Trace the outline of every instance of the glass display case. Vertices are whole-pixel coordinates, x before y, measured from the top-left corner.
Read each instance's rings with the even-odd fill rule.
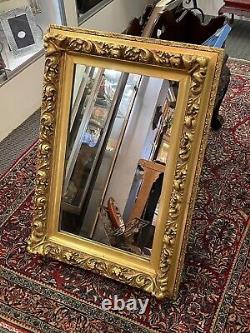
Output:
[[[63,0],[0,0],[0,84],[2,83],[23,68],[33,60],[42,55],[43,51],[43,36],[50,24],[65,24],[65,17],[63,7]]]
[[[108,170],[114,159],[131,108],[131,104],[135,96],[136,92],[135,88],[139,84],[140,76],[131,73],[125,80],[121,73],[110,69],[99,69],[78,64],[75,68],[75,77],[72,95],[68,145],[66,158],[67,162],[65,176],[63,205],[63,211],[75,214],[80,214],[86,198],[87,193],[93,192],[91,181],[95,172],[98,180],[98,171],[101,166],[98,164],[101,154],[106,162],[101,164],[102,172],[106,169]],[[105,185],[108,175],[97,182],[101,188]],[[124,87],[124,93],[121,97],[119,91]],[[106,139],[108,133],[108,141]],[[116,115],[114,118],[114,111]]]

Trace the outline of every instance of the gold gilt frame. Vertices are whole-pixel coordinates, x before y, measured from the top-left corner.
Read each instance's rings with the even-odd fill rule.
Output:
[[[30,252],[49,256],[64,262],[84,268],[149,292],[160,299],[177,295],[195,199],[215,98],[222,65],[223,50],[214,48],[163,41],[147,38],[140,38],[123,35],[52,26],[45,38],[46,55],[39,150],[38,154],[34,217],[31,235],[28,242],[28,248]],[[88,64],[95,66],[159,77],[179,81],[179,92],[170,142],[169,159],[166,169],[161,198],[159,217],[160,222],[157,226],[150,260],[107,246],[58,231],[60,202],[64,173],[64,159],[66,148],[71,93],[73,81],[73,68],[75,63]]]

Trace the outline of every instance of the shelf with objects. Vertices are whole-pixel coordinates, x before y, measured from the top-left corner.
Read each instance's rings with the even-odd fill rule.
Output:
[[[48,0],[43,1],[35,0],[0,0],[0,84],[11,78],[20,71],[43,54],[43,35],[47,31],[49,24],[64,24],[65,22],[62,0],[57,0],[52,2]]]

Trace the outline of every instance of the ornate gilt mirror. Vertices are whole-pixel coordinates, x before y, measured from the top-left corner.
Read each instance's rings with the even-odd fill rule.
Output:
[[[218,49],[162,41],[116,34],[105,34],[100,32],[52,26],[45,38],[46,56],[39,151],[33,227],[28,246],[30,252],[49,256],[67,263],[78,266],[145,290],[158,298],[173,297],[177,294],[195,198],[221,67],[223,51]]]

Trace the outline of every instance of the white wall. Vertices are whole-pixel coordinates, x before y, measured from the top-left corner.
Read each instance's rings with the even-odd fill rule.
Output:
[[[0,1],[0,11],[6,11],[16,8],[26,6],[28,5],[28,0],[19,0],[5,1],[1,0],[3,1]]]
[[[43,30],[46,31],[48,27],[48,23],[49,23],[53,22],[58,24],[62,24],[59,5],[58,0],[41,0],[39,1],[38,2],[40,9],[41,7],[41,11],[42,12],[37,15],[36,14],[37,20],[37,24],[40,25]]]
[[[25,70],[0,88],[0,142],[5,137],[38,109],[41,103],[42,85],[43,73],[44,59],[41,58],[31,65]]]
[[[99,30],[110,31],[111,28],[113,32],[121,32],[125,30],[127,26],[129,21],[136,16],[141,14],[146,4],[153,2],[149,0],[115,0],[107,6],[101,11],[82,24],[81,27],[91,29],[93,28]]]
[[[44,58],[40,58],[34,63],[1,87],[0,88],[0,141],[5,138],[8,134],[16,128],[26,119],[40,107],[41,103],[43,70],[44,62]],[[122,32],[126,27],[129,21],[135,16],[139,16],[142,12],[146,4],[152,2],[149,0],[115,0],[83,24],[81,27],[97,29],[115,32]],[[71,8],[73,0],[65,0],[65,10],[68,17],[68,25],[76,25],[76,13],[73,6],[73,8]]]

